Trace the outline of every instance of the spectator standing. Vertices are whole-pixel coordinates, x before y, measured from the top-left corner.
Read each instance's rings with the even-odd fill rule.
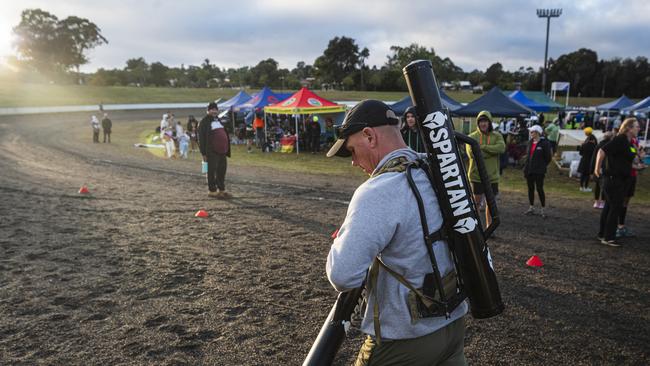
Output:
[[[592,133],[593,129],[589,127],[584,129],[586,137],[582,145],[577,148],[581,157],[579,162],[578,171],[580,174],[580,192],[592,192],[592,190],[589,186],[589,182],[591,174],[593,171],[591,164],[594,152],[597,146],[597,140]]]
[[[401,130],[401,133],[405,143],[409,147],[413,150],[421,153],[425,152],[423,142],[418,131],[416,123],[416,115],[414,107],[409,107],[405,112],[404,116],[405,124]]]
[[[558,142],[559,138],[559,127],[555,121],[549,121],[549,122],[544,131],[547,137],[547,139],[551,147],[552,152],[554,155],[557,151]]]
[[[163,143],[165,147],[166,155],[167,158],[173,158],[175,153],[175,145],[173,135],[173,131],[171,127],[167,127],[161,134]]]
[[[198,145],[198,122],[193,115],[190,115],[188,120],[187,127],[187,133],[190,139],[190,151],[194,153],[197,149]]]
[[[253,123],[253,127],[255,131],[256,145],[258,147],[263,149],[265,142],[265,131],[264,127],[265,127],[264,121],[262,117],[259,113],[256,113],[255,116]]]
[[[177,137],[178,142],[179,146],[179,154],[181,158],[186,159],[188,158],[188,152],[190,140],[190,136],[187,133],[183,132],[182,134]]]
[[[639,122],[634,118],[628,118],[622,124],[618,134],[598,151],[594,173],[597,177],[601,176],[600,166],[602,166],[603,185],[605,201],[605,205],[601,214],[598,236],[602,244],[617,247],[621,246],[616,240],[616,230],[623,208],[626,191],[629,187],[633,163],[637,153],[631,141],[637,136],[639,129]]]
[[[166,130],[170,127],[168,119],[169,119],[169,114],[163,114],[162,117],[159,128],[160,135],[161,141],[163,138],[163,136]]]
[[[103,131],[103,143],[106,143],[108,139],[108,143],[111,143],[110,134],[111,136],[112,126],[112,121],[108,118],[108,114],[104,113],[101,123]]]
[[[478,142],[483,156],[489,180],[490,185],[494,194],[498,195],[498,185],[500,177],[499,164],[499,156],[505,152],[505,143],[501,134],[493,130],[492,121],[492,117],[489,111],[481,111],[477,116],[477,130],[468,135]],[[470,145],[466,145],[466,150],[469,160],[469,165],[468,174],[474,196],[474,201],[477,206],[477,212],[482,203],[485,195],[484,187],[479,176],[476,162],[473,157]],[[491,222],[491,216],[487,204],[485,213],[486,217],[486,228]]]
[[[218,111],[218,107],[216,103],[212,102],[207,105],[207,114],[201,121],[198,128],[199,138],[199,145],[203,159],[208,163],[207,181],[209,190],[208,196],[223,199],[231,198],[232,196],[225,190],[225,178],[227,167],[227,157],[230,157],[230,138],[225,128],[217,119]]]
[[[309,146],[312,154],[317,153],[315,152],[320,152],[320,145],[321,127],[317,116],[314,116],[310,121],[308,130],[309,132]]]
[[[91,125],[93,132],[93,143],[99,143],[99,142],[100,123],[98,119],[95,115],[91,115]]]
[[[594,191],[594,197],[595,201],[593,207],[596,209],[604,209],[604,193],[602,188],[603,186],[602,182],[603,180],[602,173],[601,176],[596,176],[594,173],[594,179],[596,184]],[[599,150],[607,143],[612,139],[614,135],[611,131],[603,133],[603,138],[597,145],[592,156],[591,167],[592,173],[596,168],[596,158]],[[602,172],[602,166],[597,168]]]
[[[646,167],[643,163],[643,159],[645,156],[645,152],[639,145],[637,136],[630,141],[637,154],[633,161],[631,173],[628,183],[625,189],[625,194],[623,203],[623,207],[620,214],[618,224],[616,235],[616,238],[627,237],[633,237],[634,235],[628,229],[625,224],[626,215],[630,200],[634,195],[637,181],[638,172]]]
[[[530,205],[525,214],[530,215],[535,213],[534,202],[535,188],[537,191],[541,206],[540,211],[540,215],[546,219],[545,206],[545,194],[543,186],[547,167],[551,160],[552,156],[552,151],[549,143],[542,135],[542,127],[535,125],[530,128],[530,140],[528,141],[526,153],[527,157],[523,170],[527,182],[528,190],[528,196]]]

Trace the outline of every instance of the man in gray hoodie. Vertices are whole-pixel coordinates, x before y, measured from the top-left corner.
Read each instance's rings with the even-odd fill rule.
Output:
[[[342,292],[362,286],[371,265],[378,259],[416,289],[422,289],[425,275],[433,270],[428,255],[416,200],[403,171],[392,168],[401,163],[424,157],[405,145],[399,130],[397,117],[387,105],[380,101],[366,100],[351,109],[338,130],[338,139],[326,156],[352,157],[352,164],[370,174],[370,178],[357,189],[352,198],[344,221],[334,241],[327,259],[327,275],[335,289]],[[467,312],[467,302],[461,302],[448,316],[413,318],[409,308],[409,288],[384,268],[380,266],[367,306],[361,328],[368,335],[360,351],[355,365],[467,365],[463,350],[465,326],[463,317]],[[435,231],[441,228],[443,220],[436,196],[425,172],[420,169],[413,169],[413,177],[423,199],[429,229]],[[441,240],[433,243],[433,251],[442,277],[454,272],[454,264],[447,244]],[[377,325],[373,319],[376,315],[379,320]]]

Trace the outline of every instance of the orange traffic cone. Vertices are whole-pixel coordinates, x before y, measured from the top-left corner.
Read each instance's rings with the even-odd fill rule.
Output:
[[[541,267],[544,265],[540,258],[538,256],[534,255],[528,259],[526,263],[528,266],[535,267]]]
[[[340,229],[336,229],[331,235],[332,240],[333,239],[337,238],[339,230]]]
[[[207,211],[200,209],[202,210],[197,211],[195,215],[195,217],[205,218],[209,216],[207,212]]]
[[[87,187],[88,186],[83,185],[79,190],[78,193],[81,194],[88,194],[90,193]]]

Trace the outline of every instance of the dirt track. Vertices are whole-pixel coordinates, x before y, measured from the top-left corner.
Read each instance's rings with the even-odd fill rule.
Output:
[[[336,297],[323,272],[331,234],[345,214],[345,202],[359,183],[356,179],[287,175],[268,169],[229,167],[228,186],[237,198],[227,202],[206,199],[206,186],[193,165],[159,159],[142,150],[121,150],[111,145],[89,143],[90,137],[69,131],[88,128],[85,114],[4,118],[0,119],[0,364],[134,364],[300,365]],[[465,351],[471,364],[545,365],[606,364],[650,364],[650,283],[650,227],[641,218],[650,216],[650,207],[634,204],[628,214],[630,227],[639,235],[618,249],[598,245],[594,238],[598,214],[586,201],[571,201],[550,197],[551,214],[547,220],[520,215],[527,208],[524,196],[504,193],[500,202],[503,221],[491,248],[507,309],[504,315],[490,320],[469,320]],[[130,121],[158,117],[158,112],[113,113],[116,130]],[[350,364],[362,336],[357,332],[340,353],[340,364]],[[531,254],[538,254],[546,264],[542,270],[529,269],[523,264]],[[84,199],[75,192],[83,184],[88,184],[93,195]],[[212,213],[209,219],[195,219],[192,214],[201,207]]]

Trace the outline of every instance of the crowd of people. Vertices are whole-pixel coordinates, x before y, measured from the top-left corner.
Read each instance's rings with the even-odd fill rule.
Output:
[[[175,120],[174,113],[168,112],[163,114],[159,126],[156,130],[158,137],[164,146],[165,150],[165,156],[170,159],[178,158],[187,159],[189,153],[195,153],[198,149],[198,122],[193,115],[189,115],[185,128],[180,120]]]
[[[334,124],[332,118],[326,117],[322,126],[318,115],[309,115],[305,117],[299,117],[299,123],[295,122],[296,116],[288,115],[270,115],[264,116],[260,110],[251,110],[246,115],[244,119],[235,130],[233,144],[247,144],[247,152],[252,152],[253,146],[264,152],[287,152],[282,149],[283,138],[294,144],[298,144],[299,151],[306,151],[315,154],[320,152],[324,148],[328,148],[334,142]]]
[[[625,221],[630,199],[634,196],[638,172],[646,167],[643,162],[646,154],[640,146],[637,135],[640,129],[640,122],[634,118],[628,118],[619,123],[598,126],[612,126],[611,130],[605,132],[601,141],[596,138],[589,124],[590,118],[582,118],[580,124],[584,126],[585,140],[578,148],[580,159],[578,169],[580,174],[579,187],[580,192],[594,192],[594,209],[602,209],[598,238],[603,245],[620,246],[618,239],[634,235],[625,225]],[[543,218],[547,218],[544,184],[548,166],[557,151],[561,118],[545,122],[543,115],[528,120],[520,119],[502,119],[497,125],[489,111],[481,111],[476,118],[476,130],[468,135],[478,142],[484,159],[492,191],[497,195],[499,191],[499,181],[505,167],[512,163],[521,165],[523,174],[527,184],[529,207],[523,214],[530,215],[538,214]],[[417,152],[425,152],[415,122],[415,110],[411,108],[405,112],[401,132],[405,144]],[[484,206],[484,186],[480,181],[471,148],[467,145],[468,174],[475,200],[479,210]],[[486,223],[488,226],[492,218],[486,205]],[[539,202],[539,208],[534,207],[536,194]],[[589,186],[592,181],[596,184],[594,190]]]
[[[579,188],[580,192],[594,192],[594,209],[602,209],[598,238],[604,245],[619,246],[617,239],[634,235],[625,225],[627,209],[635,191],[638,172],[646,167],[643,163],[645,152],[639,145],[637,135],[640,129],[639,121],[630,117],[622,121],[602,124],[593,122],[602,120],[598,114],[574,114],[569,120],[584,127],[586,138],[578,148],[580,158],[578,169],[580,175]],[[201,147],[200,124],[194,116],[190,115],[185,125],[170,112],[164,113],[157,129],[159,139],[164,146],[166,157],[187,159],[189,153],[195,153],[200,150],[208,166],[210,192],[225,192],[224,179],[226,166],[225,157],[230,155],[230,133],[235,144],[246,144],[250,153],[254,146],[265,152],[280,151],[281,140],[291,138],[305,151],[318,154],[323,147],[329,149],[335,141],[334,126],[331,118],[327,118],[322,127],[317,116],[308,116],[296,124],[294,115],[264,116],[258,111],[251,111],[235,131],[229,131],[230,124],[218,119],[213,107],[206,116],[204,126],[210,124],[211,129],[204,128],[203,134],[208,136],[213,129],[222,128],[228,138],[226,143],[222,141],[218,154],[214,155]],[[512,164],[521,166],[528,190],[529,207],[524,213],[528,215],[539,214],[543,218],[547,217],[544,184],[547,168],[558,148],[559,131],[567,117],[560,114],[554,121],[545,121],[544,114],[528,119],[501,119],[497,124],[489,111],[481,111],[476,118],[476,129],[468,135],[478,142],[487,170],[490,188],[497,195],[499,191],[499,182],[504,168]],[[467,146],[465,151],[468,164],[468,175],[477,209],[481,210],[485,206],[486,226],[491,222],[490,212],[484,201],[485,187],[480,181],[471,148]],[[425,151],[417,129],[415,108],[408,108],[402,118],[400,132],[404,143],[413,150],[420,153]],[[103,130],[103,143],[111,143],[112,122],[105,112],[101,121],[93,114],[91,121],[94,143],[99,143],[99,134]],[[593,135],[593,126],[607,130],[600,141]],[[535,192],[539,203],[539,210],[535,206]],[[207,145],[208,138],[204,137],[203,144]],[[595,186],[593,190],[589,185],[592,181]]]

